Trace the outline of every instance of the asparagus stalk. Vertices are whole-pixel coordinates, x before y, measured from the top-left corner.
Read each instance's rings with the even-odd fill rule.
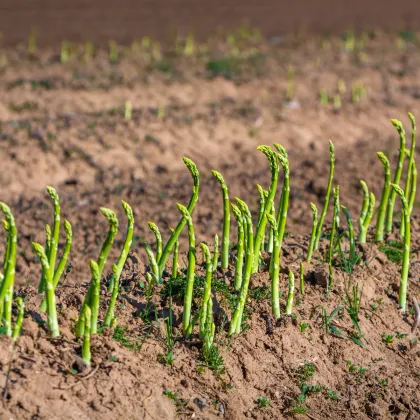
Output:
[[[53,280],[52,275],[52,271],[47,257],[44,248],[40,244],[33,242],[32,245],[35,253],[41,261],[42,268],[45,276],[45,289],[47,304],[47,312],[48,326],[52,337],[56,337],[60,336],[59,329],[56,308],[56,301],[55,297]]]
[[[327,189],[326,196],[323,208],[320,217],[318,221],[316,234],[314,246],[315,249],[318,249],[320,239],[322,231],[324,221],[328,208],[330,198],[335,166],[335,151],[334,146],[331,140],[329,140],[330,165],[329,178]]]
[[[219,183],[222,189],[223,199],[223,210],[224,214],[223,223],[222,251],[221,265],[222,269],[227,269],[229,261],[229,252],[230,230],[230,205],[228,189],[224,179],[222,175],[213,169],[212,173]]]
[[[158,262],[159,269],[159,273],[161,276],[164,270],[166,262],[176,242],[186,223],[185,217],[182,217],[165,246],[163,250],[162,255]],[[198,199],[199,185],[199,173],[197,168],[194,162],[189,159],[185,157],[183,159],[185,164],[190,172],[194,182],[192,194],[189,202],[187,208],[189,214],[192,214],[195,206]]]
[[[61,210],[59,197],[56,191],[53,187],[47,186],[46,189],[52,201],[54,208],[54,222],[51,237],[51,241],[49,249],[49,254],[47,255],[52,278],[54,278],[55,267],[56,259],[58,248],[61,220],[60,216]]]
[[[276,319],[279,319],[281,315],[280,311],[279,294],[279,283],[280,261],[280,254],[281,248],[278,235],[275,233],[273,240],[274,240],[273,249],[273,253],[271,258],[272,264],[272,270],[270,271],[271,283],[271,292],[272,308],[273,314]],[[270,224],[275,232],[277,232],[278,228],[276,220],[272,215],[267,215]]]
[[[358,237],[359,243],[366,243],[366,238],[368,229],[372,219],[374,211],[376,198],[374,194],[368,190],[367,184],[362,180],[360,182],[364,195],[361,213],[358,221],[359,229],[359,235]]]
[[[330,237],[330,241],[328,253],[329,275],[328,291],[332,290],[333,282],[333,278],[332,261],[334,246],[335,233],[336,231],[340,208],[339,199],[339,186],[335,187],[333,192],[334,194],[334,212],[331,230]]]
[[[90,366],[91,362],[91,351],[90,347],[91,335],[91,322],[92,316],[90,306],[86,305],[83,310],[83,314],[82,314],[84,325],[83,341],[82,348],[82,359],[86,365]]]
[[[116,301],[118,296],[119,288],[119,280],[130,250],[133,238],[134,230],[134,218],[132,209],[129,204],[122,200],[123,209],[128,221],[126,235],[123,247],[117,263],[113,265],[113,280],[111,283],[113,287],[112,290],[112,294],[104,322],[104,326],[111,326],[111,323],[115,317],[114,313]]]
[[[233,315],[229,331],[229,335],[236,333],[240,333],[241,330],[242,316],[248,292],[250,278],[252,273],[254,254],[254,237],[252,219],[249,209],[245,202],[237,198],[235,199],[236,203],[243,215],[246,225],[248,242],[247,240],[246,256],[246,260],[244,274],[239,297],[236,308]]]
[[[45,229],[46,242],[45,243],[45,249],[46,255],[49,255],[51,246],[51,230],[50,225],[46,224]],[[38,288],[38,293],[41,294],[44,292],[45,284],[45,277],[43,273],[42,274],[41,279]]]
[[[87,306],[91,308],[91,333],[96,335],[97,331],[98,319],[99,315],[100,293],[100,285],[101,273],[98,265],[95,261],[91,260],[90,263],[90,269],[92,277],[91,282],[91,287],[92,293],[90,301]],[[85,327],[86,329],[86,322]]]
[[[217,233],[214,238],[214,245],[213,264],[213,271],[217,271],[218,262],[219,256],[219,239]]]
[[[355,261],[356,255],[356,253],[355,238],[353,225],[350,214],[348,210],[345,206],[341,205],[341,208],[346,218],[348,226],[349,240],[350,247],[349,256],[351,261]]]
[[[243,270],[244,254],[244,223],[246,223],[239,208],[234,204],[232,204],[232,209],[233,213],[238,225],[238,231],[237,252],[235,266],[234,284],[235,290],[240,290],[242,283]]]
[[[404,161],[406,150],[406,138],[405,131],[401,122],[395,119],[391,119],[391,123],[395,126],[399,134],[400,139],[400,143],[398,163],[395,173],[394,177],[393,184],[399,185],[402,173]],[[393,217],[396,195],[397,193],[393,187],[390,192],[386,213],[386,219],[385,230],[388,234],[392,231],[393,221]]]
[[[406,310],[406,305],[408,282],[408,275],[410,263],[410,253],[411,235],[410,222],[409,205],[405,197],[404,191],[397,185],[393,183],[391,185],[393,189],[400,198],[402,203],[402,210],[404,214],[405,231],[404,242],[404,247],[402,267],[400,283],[399,292],[399,305],[403,312],[407,311]]]
[[[205,284],[203,298],[202,306],[200,312],[200,331],[199,333],[200,339],[204,339],[206,332],[206,326],[208,307],[210,301],[211,303],[211,285],[213,268],[212,267],[212,261],[209,249],[207,245],[201,242],[200,244],[205,262],[206,271]]]
[[[257,224],[259,224],[264,215],[265,202],[266,198],[268,195],[268,191],[266,191],[260,186],[262,185],[257,184],[257,188],[259,193],[260,199],[260,203],[258,216],[258,220]],[[263,239],[261,247],[261,251],[265,250],[264,249],[264,241]]]
[[[189,246],[188,258],[187,281],[187,286],[184,301],[183,326],[183,332],[185,336],[189,336],[192,332],[193,325],[191,321],[191,311],[193,294],[193,290],[195,273],[196,255],[195,247],[196,243],[195,238],[194,228],[191,216],[187,208],[181,204],[178,203],[177,206],[180,212],[186,221],[188,226]]]
[[[378,242],[382,242],[384,238],[384,226],[387,209],[387,204],[389,205],[390,201],[391,177],[391,173],[389,161],[385,155],[381,152],[378,152],[377,154],[384,168],[385,172],[385,177],[381,200],[378,211],[375,236],[375,240]]]
[[[154,279],[156,283],[160,284],[162,283],[162,279],[159,273],[159,268],[157,263],[152,249],[149,244],[145,243],[144,242],[144,247],[149,260],[149,261]]]
[[[314,203],[310,203],[311,208],[312,212],[312,229],[309,243],[307,257],[307,261],[310,262],[312,257],[314,247],[316,239],[316,234],[318,222],[318,212],[315,204]]]
[[[17,320],[16,318],[15,326],[13,330],[12,337],[13,341],[16,341],[19,336],[21,329],[23,321],[24,313],[24,305],[23,301],[21,297],[17,297],[16,300],[18,311]]]
[[[148,225],[151,231],[155,234],[156,242],[156,261],[159,261],[161,257],[162,253],[162,239],[161,234],[157,225],[152,222],[148,222]]]
[[[295,287],[294,280],[294,276],[293,272],[289,269],[288,281],[289,279],[289,286],[285,312],[287,316],[288,315],[292,315],[293,302],[294,296],[294,285]]]
[[[172,274],[172,280],[176,279],[178,275],[179,265],[179,261],[178,263],[179,257],[179,240],[177,239],[175,243],[174,249],[173,252]]]
[[[304,267],[302,261],[300,264],[299,275],[300,273],[300,292],[303,297],[305,294],[304,274]]]

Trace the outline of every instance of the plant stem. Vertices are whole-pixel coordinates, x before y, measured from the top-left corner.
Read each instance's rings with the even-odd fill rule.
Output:
[[[47,312],[48,326],[51,333],[52,337],[57,337],[60,335],[56,310],[56,302],[51,267],[49,266],[49,262],[44,249],[40,244],[33,242],[32,245],[35,253],[41,261],[42,268],[45,275],[45,290],[47,302]]]
[[[24,310],[25,306],[21,297],[17,297],[16,300],[17,307],[18,309],[18,313],[13,331],[12,337],[13,341],[16,341],[19,336],[21,330],[22,322],[23,324]]]
[[[288,294],[287,298],[286,307],[285,311],[286,315],[291,315],[292,313],[294,294],[294,276],[293,272],[289,269],[289,276],[288,274],[289,284]]]
[[[237,252],[235,265],[234,286],[235,290],[240,290],[242,283],[243,268],[244,254],[244,223],[244,219],[240,210],[235,204],[232,204],[232,209],[233,213],[238,225],[238,230]]]
[[[47,256],[49,255],[51,246],[51,230],[50,226],[46,223],[45,230],[46,241],[45,246],[45,251]],[[44,293],[45,283],[45,278],[44,273],[42,273],[40,282],[38,288],[38,293],[40,294]]]
[[[222,269],[227,269],[229,261],[229,252],[230,230],[230,204],[228,190],[227,186],[221,174],[213,169],[212,173],[215,177],[221,186],[222,190],[223,198],[223,209],[224,213],[223,224],[222,250],[221,265]]]
[[[90,366],[91,362],[91,352],[90,348],[91,334],[91,322],[92,316],[90,306],[86,305],[83,310],[82,316],[84,320],[84,331],[83,335],[82,354],[82,359],[86,365]]]
[[[213,271],[217,271],[218,262],[219,256],[219,238],[217,234],[216,234],[214,238],[214,249],[213,258],[213,262],[212,267],[213,265]]]
[[[240,332],[242,320],[242,316],[245,305],[248,292],[249,283],[253,267],[254,251],[254,239],[252,219],[249,209],[245,202],[237,198],[236,199],[236,203],[243,215],[246,224],[248,241],[246,251],[246,260],[244,274],[239,297],[236,308],[233,315],[229,331],[229,335]]]
[[[268,220],[272,228],[276,233],[274,236],[273,253],[271,259],[272,265],[272,270],[270,270],[271,284],[271,297],[272,309],[275,319],[279,319],[281,317],[279,297],[279,283],[280,261],[280,256],[281,248],[278,235],[277,236],[278,228],[277,223],[275,217],[271,215],[268,215]]]
[[[60,216],[61,211],[59,197],[54,188],[47,186],[46,189],[53,203],[54,207],[54,221],[51,238],[51,243],[49,249],[49,255],[47,255],[51,272],[51,278],[54,278],[56,257],[57,254],[59,238],[61,221]]]
[[[402,203],[402,210],[404,213],[405,230],[404,243],[404,247],[402,267],[400,284],[399,291],[399,305],[403,312],[407,311],[406,310],[406,305],[408,282],[408,275],[410,263],[410,254],[411,236],[409,206],[407,201],[403,190],[399,186],[395,184],[391,184],[392,188],[400,198]]]
[[[134,218],[132,209],[129,204],[122,200],[122,205],[126,216],[128,221],[126,235],[123,247],[117,263],[113,265],[113,275],[111,284],[113,285],[111,298],[106,315],[104,323],[104,326],[110,326],[115,317],[114,313],[116,301],[118,296],[119,288],[119,280],[130,250],[132,243],[134,231]]]
[[[202,306],[200,312],[200,329],[199,333],[200,339],[204,339],[206,332],[206,325],[208,305],[209,301],[211,301],[211,286],[213,269],[212,266],[212,261],[209,249],[206,244],[200,242],[200,244],[205,262],[206,272],[205,283]]]
[[[399,185],[402,173],[405,155],[406,149],[406,140],[405,131],[401,122],[395,119],[391,119],[391,123],[395,126],[399,134],[400,140],[400,145],[398,163],[395,173],[394,177],[393,184]],[[394,207],[396,195],[395,189],[391,189],[388,201],[386,217],[385,231],[389,234],[392,230],[393,222],[393,217]]]
[[[319,241],[321,236],[324,220],[327,212],[330,198],[333,179],[334,174],[335,160],[335,153],[334,146],[331,140],[329,140],[330,165],[329,177],[326,195],[324,204],[317,226],[317,230],[315,240],[314,247],[317,251],[319,245]]]
[[[150,265],[154,279],[157,284],[162,284],[162,280],[160,275],[159,274],[159,269],[152,249],[149,244],[145,243],[144,242],[144,247],[149,260]]]
[[[90,269],[92,277],[91,280],[92,293],[90,302],[90,306],[91,310],[91,333],[96,335],[97,331],[98,319],[99,315],[100,293],[100,283],[101,275],[98,264],[92,260],[90,262]]]
[[[156,261],[159,261],[161,257],[162,253],[162,239],[161,234],[157,225],[152,222],[148,222],[148,225],[151,231],[155,234],[156,242]]]
[[[177,239],[174,246],[173,254],[172,273],[172,277],[171,275],[172,280],[176,279],[178,275],[179,265],[179,240]]]
[[[183,229],[186,223],[185,217],[182,217],[165,246],[163,250],[162,255],[158,262],[159,269],[159,273],[161,276],[164,270],[166,262],[174,246],[176,241]],[[192,194],[189,202],[187,208],[189,214],[192,214],[196,203],[198,199],[199,185],[199,173],[196,166],[194,162],[189,159],[185,157],[183,159],[185,164],[190,172],[194,182]]]
[[[191,311],[193,294],[193,290],[195,274],[195,267],[196,261],[195,248],[196,244],[195,237],[194,228],[191,216],[186,207],[178,203],[177,206],[180,212],[185,219],[188,226],[189,248],[188,257],[187,280],[187,285],[184,300],[183,327],[183,332],[185,336],[189,336],[191,332]]]
[[[305,291],[304,274],[304,267],[302,262],[301,261],[299,269],[300,279],[300,292],[303,297],[305,295]]]
[[[369,226],[373,217],[373,215],[375,208],[375,204],[376,200],[375,196],[372,191],[369,194],[369,205],[367,213],[362,225],[361,226],[359,234],[359,243],[366,243],[366,238]]]
[[[389,200],[391,184],[391,173],[389,161],[385,155],[381,152],[378,152],[377,154],[384,168],[385,172],[385,177],[381,200],[378,210],[376,228],[375,237],[375,241],[382,242],[384,237],[384,227],[385,219],[387,208],[387,204]]]
[[[264,190],[261,186],[262,185],[257,184],[257,188],[260,196],[260,203],[258,217],[257,226],[261,221],[262,217],[264,216],[264,212],[266,196],[268,196],[268,192]],[[264,247],[265,237],[263,241],[262,240],[261,249],[259,250],[263,251],[264,249]]]
[[[309,243],[307,257],[307,261],[310,262],[312,257],[314,247],[316,239],[316,234],[318,222],[318,212],[316,207],[314,203],[310,203],[310,205],[312,212],[312,229]]]
[[[341,208],[345,215],[347,222],[348,226],[349,238],[350,249],[349,253],[349,257],[351,261],[355,261],[356,256],[355,239],[353,224],[351,218],[350,214],[348,210],[345,206],[341,205]]]
[[[339,215],[340,208],[339,199],[339,186],[335,187],[333,192],[334,194],[334,210],[331,230],[330,237],[330,241],[328,253],[329,275],[328,292],[331,291],[333,284],[333,279],[332,260],[334,247],[335,231],[336,233],[337,222]]]

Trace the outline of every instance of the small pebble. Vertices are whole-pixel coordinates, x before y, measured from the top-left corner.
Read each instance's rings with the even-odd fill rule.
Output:
[[[205,402],[198,398],[194,398],[193,403],[197,405],[198,407],[202,409],[206,407],[208,405]]]

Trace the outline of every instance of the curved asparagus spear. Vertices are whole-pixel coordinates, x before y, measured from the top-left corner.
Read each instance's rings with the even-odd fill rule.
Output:
[[[375,240],[382,243],[384,235],[384,225],[387,208],[387,203],[389,203],[390,190],[391,186],[391,173],[389,161],[385,155],[381,152],[378,152],[377,154],[384,168],[385,172],[385,178],[383,190],[380,205],[378,210],[376,227]]]

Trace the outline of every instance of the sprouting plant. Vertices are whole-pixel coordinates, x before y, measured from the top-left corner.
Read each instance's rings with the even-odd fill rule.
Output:
[[[367,185],[364,180],[360,180],[360,182],[364,195],[362,207],[360,216],[358,221],[359,229],[359,234],[358,239],[360,244],[366,243],[366,238],[368,229],[372,219],[375,207],[375,200],[376,202],[375,196],[373,192],[369,192]]]
[[[252,246],[254,254],[253,259],[253,265],[252,272],[256,273],[258,270],[259,257],[261,248],[265,235],[265,231],[268,219],[267,220],[267,215],[271,214],[272,206],[277,189],[278,179],[278,169],[279,167],[277,155],[269,146],[262,145],[257,148],[260,151],[265,154],[270,163],[271,177],[271,182],[265,204],[264,209],[264,213],[256,227],[255,240]],[[250,241],[249,234],[247,236],[248,243]],[[250,248],[249,243],[247,248]]]
[[[394,337],[394,335],[392,334],[385,333],[381,334],[382,339],[387,345],[392,344]]]
[[[171,280],[175,279],[178,275],[179,265],[179,241],[177,238],[173,251],[173,256],[172,269],[172,273]]]
[[[156,261],[159,261],[161,257],[162,253],[162,239],[161,234],[157,225],[152,222],[148,222],[148,225],[151,231],[154,233],[156,241]]]
[[[407,333],[403,333],[397,332],[396,336],[398,340],[399,339],[403,339],[407,336],[409,335]]]
[[[289,270],[288,278],[289,282],[288,297],[287,295],[286,307],[285,311],[286,315],[291,315],[292,313],[294,294],[294,276],[293,271]]]
[[[399,290],[399,305],[403,312],[407,311],[406,310],[406,303],[408,283],[408,276],[410,261],[411,230],[411,223],[410,218],[409,205],[405,197],[404,192],[399,186],[395,184],[391,184],[393,189],[399,196],[401,200],[402,204],[402,210],[404,214],[405,231],[404,240],[404,247],[402,267],[400,283]]]
[[[12,336],[13,341],[16,341],[20,334],[21,329],[23,321],[24,313],[25,306],[22,298],[17,296],[15,301],[17,306],[18,312],[17,319],[16,317],[15,325],[13,329]]]
[[[237,249],[235,267],[234,282],[234,286],[235,290],[240,290],[242,282],[242,276],[244,256],[244,248],[245,244],[244,243],[245,239],[244,224],[244,219],[240,210],[236,205],[232,203],[231,207],[238,226],[237,233],[238,237],[237,244]]]
[[[84,62],[87,63],[90,61],[94,54],[94,45],[91,41],[87,41],[84,46]]]
[[[279,290],[280,257],[280,246],[277,234],[275,234],[273,240],[274,238],[274,246],[272,258],[273,266],[272,270],[270,273],[271,280],[272,308],[273,314],[276,319],[279,319],[281,315],[280,313]],[[278,228],[277,223],[274,217],[270,214],[268,214],[267,217],[274,231],[277,232]]]
[[[300,279],[300,293],[303,297],[305,294],[305,286],[304,271],[304,267],[302,262],[301,261],[299,269]]]
[[[97,262],[91,260],[90,267],[92,276],[90,284],[82,305],[79,317],[76,324],[76,337],[82,337],[84,333],[84,325],[83,312],[85,306],[89,306],[91,310],[91,314],[92,318],[91,323],[91,334],[97,334],[97,324],[99,305],[100,279],[111,247],[118,229],[119,222],[114,212],[106,208],[100,208],[102,214],[107,218],[109,225],[109,229],[105,240],[102,247]]]
[[[159,273],[161,276],[164,270],[166,262],[174,247],[176,242],[186,223],[185,217],[182,217],[175,229],[173,231],[168,241],[164,247],[162,254],[158,262]],[[187,207],[188,213],[191,215],[198,199],[199,185],[199,173],[196,166],[194,162],[184,156],[183,160],[193,179],[193,189],[192,194]]]
[[[213,263],[213,271],[215,271],[217,270],[219,255],[219,238],[217,234],[216,234],[214,238],[214,244]]]
[[[325,106],[328,105],[329,99],[327,91],[325,88],[321,88],[319,94],[319,98],[321,106]]]
[[[335,94],[333,98],[333,105],[335,110],[337,111],[341,109],[342,105],[341,97],[340,94]]]
[[[112,63],[116,63],[118,60],[118,45],[116,41],[112,40],[110,40],[109,43],[109,61]]]
[[[28,39],[28,52],[32,54],[36,53],[37,47],[37,32],[35,28],[34,27],[31,31],[31,32]]]
[[[130,351],[137,352],[141,350],[142,344],[138,339],[132,339],[126,335],[127,328],[117,325],[114,330],[113,337],[114,340],[118,342],[124,347],[130,350]]]
[[[387,209],[387,206],[389,202],[390,198],[391,178],[391,171],[389,161],[387,157],[381,152],[378,152],[377,154],[383,166],[385,171],[385,175],[384,186],[382,192],[382,196],[379,208],[378,209],[376,227],[375,240],[378,242],[383,242],[384,226]]]
[[[268,195],[268,191],[266,191],[260,186],[262,185],[256,184],[259,194],[260,198],[260,202],[258,215],[258,219],[257,224],[259,224],[264,216],[265,202],[266,198]],[[261,250],[264,250],[264,242],[265,238],[264,238],[261,245]]]
[[[318,249],[319,242],[321,235],[324,221],[328,208],[330,198],[333,179],[334,174],[335,156],[334,146],[331,140],[329,140],[330,164],[329,178],[327,188],[326,194],[325,201],[320,217],[318,221],[315,240],[314,247],[316,249]]]
[[[304,333],[309,327],[310,326],[306,323],[302,323],[302,321],[299,325],[299,331],[302,333]]]
[[[340,394],[337,392],[331,389],[327,389],[326,393],[327,397],[328,398],[332,400],[337,400],[341,398]]]
[[[406,140],[405,131],[401,122],[395,119],[391,119],[391,122],[397,130],[399,134],[400,140],[400,144],[398,162],[396,170],[394,175],[393,184],[399,186],[403,168],[404,160],[406,153]],[[390,192],[387,208],[387,212],[385,229],[388,234],[392,231],[393,220],[394,206],[397,193],[393,187]]]
[[[84,327],[83,337],[82,352],[82,358],[85,363],[89,366],[91,363],[91,351],[90,344],[91,322],[92,316],[90,307],[86,304],[81,315],[83,317]]]
[[[109,289],[111,292],[111,297],[110,301],[104,322],[104,326],[111,326],[111,324],[115,318],[115,312],[114,314],[116,300],[117,300],[119,289],[119,281],[121,274],[122,270],[127,259],[130,248],[132,243],[134,231],[134,219],[133,212],[129,204],[122,200],[122,205],[128,221],[126,235],[123,247],[117,263],[113,265],[113,275],[111,279]]]
[[[132,103],[130,100],[126,100],[124,104],[124,119],[128,121],[132,119]]]
[[[326,334],[334,333],[336,335],[343,338],[344,334],[333,324],[335,318],[342,309],[343,311],[344,307],[342,306],[337,306],[337,307],[333,309],[329,316],[326,310],[323,306],[322,311],[322,319],[325,329]]]
[[[316,205],[314,203],[310,203],[311,208],[312,212],[312,229],[309,243],[307,257],[307,261],[310,262],[311,260],[314,247],[316,239],[318,220],[318,213]]]
[[[9,207],[0,201],[0,210],[3,214],[5,218],[4,225],[7,237],[7,243],[3,266],[3,275],[0,276],[1,285],[0,290],[0,312],[3,326],[5,327],[7,335],[12,336],[11,322],[11,318],[13,291],[15,275],[17,238],[17,231],[13,215]]]
[[[59,329],[56,308],[56,302],[53,282],[52,273],[47,256],[44,249],[40,244],[33,242],[32,245],[35,253],[40,260],[45,278],[45,289],[47,304],[47,312],[48,326],[52,337],[56,337],[60,336]]]
[[[203,243],[200,243],[205,262],[206,272],[204,291],[203,298],[202,306],[200,312],[200,319],[199,326],[200,324],[200,329],[199,333],[200,339],[204,339],[206,335],[207,314],[209,307],[209,303],[211,303],[211,285],[213,268],[212,267],[212,261],[209,249],[207,245]]]
[[[213,169],[212,173],[217,180],[220,185],[222,189],[223,199],[223,215],[224,213],[223,222],[222,250],[221,265],[222,269],[227,269],[229,261],[229,247],[230,225],[230,205],[228,189],[224,179],[222,175]]]
[[[331,291],[333,284],[333,277],[332,260],[334,248],[334,244],[335,236],[340,209],[339,196],[339,186],[334,188],[334,209],[333,218],[330,235],[330,241],[327,260],[329,265],[329,273],[328,292]]]
[[[152,249],[149,244],[145,243],[144,244],[144,248],[148,257],[152,274],[156,283],[161,284],[162,280],[161,276],[159,272],[159,268],[154,254]]]
[[[61,44],[60,60],[63,65],[69,61],[70,50],[70,46],[68,42],[67,41],[63,41]]]
[[[187,287],[185,295],[184,302],[183,322],[182,326],[183,332],[185,336],[189,336],[192,332],[193,324],[191,321],[191,309],[192,303],[195,272],[196,257],[195,252],[195,239],[194,228],[191,216],[186,207],[178,203],[177,205],[180,212],[185,219],[188,226],[189,247],[188,258],[187,281]]]
[[[186,401],[181,398],[179,398],[179,394],[172,392],[168,390],[164,390],[163,393],[163,395],[167,396],[167,398],[171,399],[177,407],[182,407],[186,405],[187,403]]]
[[[269,401],[267,397],[263,396],[264,397],[259,396],[256,401],[258,408],[262,408],[270,406],[272,403],[273,402]]]
[[[242,316],[244,309],[248,291],[249,283],[253,267],[254,251],[254,239],[252,218],[248,207],[245,202],[237,198],[236,199],[236,203],[239,209],[241,210],[246,227],[247,235],[246,260],[242,284],[237,304],[231,322],[229,331],[229,335],[236,333],[240,333],[241,330]]]

